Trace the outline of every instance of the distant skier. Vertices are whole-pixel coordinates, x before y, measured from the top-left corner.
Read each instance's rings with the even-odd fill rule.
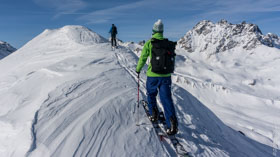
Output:
[[[110,34],[111,32],[111,43],[112,47],[116,47],[117,49],[116,36],[118,32],[117,33],[117,28],[113,23],[112,26],[109,32]]]
[[[154,122],[158,120],[159,116],[159,111],[157,105],[156,97],[159,90],[160,99],[162,104],[163,104],[166,122],[167,128],[166,132],[170,135],[175,135],[178,131],[178,124],[177,120],[171,92],[171,74],[174,70],[175,58],[175,49],[176,43],[168,40],[169,39],[164,39],[163,34],[163,24],[161,20],[159,20],[154,23],[153,30],[152,39],[151,39],[145,43],[139,59],[138,64],[136,68],[136,71],[139,75],[142,68],[145,64],[148,57],[150,57],[150,61],[146,75],[147,75],[147,79],[146,84],[148,101],[149,113],[150,114],[149,119]]]

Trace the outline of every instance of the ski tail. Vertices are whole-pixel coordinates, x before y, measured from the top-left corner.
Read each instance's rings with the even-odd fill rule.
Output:
[[[155,122],[153,122],[150,120],[155,130],[155,131],[159,138],[160,142],[165,142],[164,145],[166,147],[173,147],[177,156],[182,157],[192,157],[192,155],[187,151],[185,149],[178,139],[175,135],[168,135],[165,130],[166,126],[165,120],[163,112],[162,113],[161,111],[159,116],[163,116],[164,117],[159,117],[159,120]],[[142,105],[144,109],[147,116],[148,117],[149,117],[149,113],[148,102],[144,100],[141,100],[140,102]],[[166,140],[168,141],[170,142],[166,142]]]

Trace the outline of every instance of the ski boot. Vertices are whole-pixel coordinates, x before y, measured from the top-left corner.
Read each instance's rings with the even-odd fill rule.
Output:
[[[152,115],[149,116],[150,121],[153,122],[157,122],[159,114],[158,108],[156,107],[154,107],[152,111]]]
[[[170,118],[171,127],[169,128],[167,128],[166,133],[169,135],[173,135],[177,134],[178,130],[178,125],[177,118],[174,116]]]
[[[159,122],[165,124],[166,124],[164,114],[163,112],[160,112],[158,118]]]

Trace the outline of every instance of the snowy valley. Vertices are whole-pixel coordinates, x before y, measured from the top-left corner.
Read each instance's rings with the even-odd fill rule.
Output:
[[[0,157],[18,157],[25,156],[29,157],[92,156],[155,156],[176,156],[174,148],[162,144],[155,133],[150,122],[146,116],[142,107],[137,108],[137,76],[135,69],[142,46],[134,43],[121,43],[118,49],[112,51],[109,41],[91,30],[82,26],[66,26],[61,28],[52,30],[46,30],[15,52],[0,61]],[[178,137],[186,150],[196,157],[267,157],[280,156],[280,101],[279,92],[280,76],[277,72],[280,67],[280,39],[274,34],[263,35],[256,25],[244,23],[235,25],[223,20],[217,23],[213,23],[209,21],[201,21],[177,42],[176,70],[172,78],[173,82],[172,91],[179,122],[179,132]],[[140,80],[141,98],[146,100],[145,79],[145,69],[141,74]],[[138,113],[140,118],[140,126],[136,126]]]

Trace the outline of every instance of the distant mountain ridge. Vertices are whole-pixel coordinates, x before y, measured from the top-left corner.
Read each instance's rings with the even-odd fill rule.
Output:
[[[112,52],[111,44],[108,40],[87,28],[82,26],[66,26],[58,29],[48,29],[34,38],[14,53],[0,61],[0,117],[0,156],[10,157],[27,156],[25,157],[83,156],[177,156],[173,147],[168,145],[168,139],[159,140],[142,108],[137,108],[137,98],[135,88],[139,80],[139,97],[145,99],[145,87],[147,66],[145,64],[140,76],[135,71],[144,41],[139,44],[118,42],[120,46]],[[268,54],[266,60],[256,64],[243,64],[245,59],[251,63],[264,58],[263,51],[257,51],[257,56],[251,55],[245,58],[242,51],[236,51],[237,55],[233,53],[225,53],[216,60],[206,60],[198,53],[190,53],[183,49],[177,48],[176,53],[176,70],[173,76],[172,95],[180,129],[178,137],[184,148],[188,150],[193,156],[216,157],[244,156],[263,157],[273,157],[272,150],[278,151],[280,145],[278,135],[279,129],[274,126],[280,126],[278,102],[280,79],[277,75],[272,75],[280,68],[279,49],[262,46]],[[263,78],[258,77],[253,74],[266,74]],[[198,38],[204,39],[203,30]],[[136,126],[137,121],[140,122],[140,126]],[[245,75],[242,69],[246,69]],[[259,89],[262,91],[253,93]]]
[[[206,51],[212,54],[222,52],[238,47],[240,47],[246,50],[251,50],[255,48],[259,45],[265,45],[271,47],[280,48],[280,40],[278,36],[274,34],[270,33],[263,35],[261,31],[257,25],[249,23],[243,22],[240,24],[232,24],[225,20],[222,20],[216,23],[214,23],[208,20],[201,21],[183,36],[178,42],[179,46],[189,52],[202,52]]]
[[[8,43],[3,41],[0,41],[0,59],[1,59],[7,56],[18,49],[15,48],[13,47]]]

